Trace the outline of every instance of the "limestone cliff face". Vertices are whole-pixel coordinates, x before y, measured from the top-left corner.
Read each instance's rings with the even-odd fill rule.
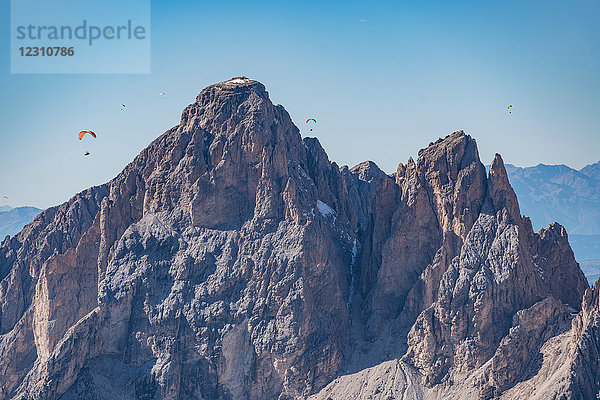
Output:
[[[471,398],[543,393],[533,383],[559,370],[546,360],[536,369],[538,356],[557,347],[564,350],[555,358],[571,369],[559,383],[543,390],[572,398],[598,391],[598,383],[587,379],[598,371],[598,317],[597,289],[591,291],[572,254],[564,228],[555,224],[535,234],[528,219],[522,216],[499,155],[486,175],[474,139],[460,131],[431,144],[389,176],[371,162],[343,168],[330,161],[316,138],[302,138],[283,107],[271,103],[263,84],[243,77],[207,87],[183,112],[180,124],[160,136],[112,181],[79,194],[63,205],[46,210],[20,233],[0,245],[0,398],[61,399],[235,399],[360,398]]]

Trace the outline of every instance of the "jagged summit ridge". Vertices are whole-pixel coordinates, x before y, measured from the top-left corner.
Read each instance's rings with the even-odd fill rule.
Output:
[[[316,138],[303,138],[282,106],[273,106],[263,84],[240,76],[208,87],[183,112],[180,124],[161,135],[112,181],[79,194],[63,205],[47,210],[15,237],[5,240],[0,247],[0,378],[0,398],[20,396],[33,399],[114,398],[290,399],[295,398],[425,398],[520,397],[512,392],[538,395],[563,394],[569,398],[595,390],[595,383],[580,381],[578,373],[594,373],[583,352],[563,352],[561,362],[575,371],[554,376],[562,386],[536,385],[550,367],[543,363],[538,372],[528,369],[551,342],[589,349],[580,332],[593,332],[597,302],[588,300],[581,312],[581,299],[588,286],[569,248],[566,232],[558,224],[534,234],[528,219],[522,217],[500,156],[496,157],[487,176],[474,139],[460,130],[431,144],[389,176],[371,162],[341,168],[329,159]],[[380,384],[356,385],[366,379]],[[568,328],[576,320],[579,328]]]
[[[195,100],[201,104],[206,104],[217,99],[219,97],[231,100],[231,97],[235,95],[254,93],[260,97],[264,97],[268,98],[268,94],[264,85],[258,81],[243,77],[235,77],[229,80],[211,85],[202,90]]]
[[[227,81],[225,81],[216,85],[231,85],[242,86],[259,84],[262,85],[260,82],[250,79],[244,76],[239,76],[241,77],[235,77]]]

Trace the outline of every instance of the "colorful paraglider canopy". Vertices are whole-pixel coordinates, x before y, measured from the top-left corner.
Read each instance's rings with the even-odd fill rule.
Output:
[[[85,156],[89,156],[90,154],[91,153],[86,151],[84,155]]]
[[[80,133],[78,135],[79,140],[82,140],[83,138],[86,134],[90,134],[91,136],[95,138],[97,137],[95,133],[93,131],[87,130],[82,130],[84,131],[80,131]]]
[[[121,108],[123,109],[127,106],[125,104],[121,104]]]
[[[507,109],[513,108],[511,107],[513,106],[509,104],[508,106],[507,104]]]
[[[0,198],[4,199],[8,199],[8,197],[7,196],[3,196]]]
[[[321,263],[317,264],[317,267],[323,267],[326,265],[324,263]]]
[[[309,121],[314,121],[316,123],[317,122],[314,118],[310,118],[306,120],[306,123],[309,123]]]
[[[164,92],[163,92],[159,93],[160,98],[161,97],[163,97],[167,94]]]

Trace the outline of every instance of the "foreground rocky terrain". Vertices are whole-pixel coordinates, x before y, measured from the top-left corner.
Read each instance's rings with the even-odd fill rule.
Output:
[[[68,203],[46,210],[14,237],[5,239],[0,248],[0,399],[429,399],[518,398],[569,399],[594,398],[599,389],[600,293],[589,287],[571,251],[565,229],[556,223],[534,233],[530,220],[522,215],[499,154],[487,173],[479,158],[475,140],[461,131],[432,143],[389,176],[369,161],[348,169],[330,161],[316,138],[303,138],[282,106],[272,104],[263,85],[250,79],[237,78],[207,88],[183,112],[180,124],[160,136],[112,181],[77,194]]]

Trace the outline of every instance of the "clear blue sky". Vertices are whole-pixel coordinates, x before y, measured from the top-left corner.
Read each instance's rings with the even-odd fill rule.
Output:
[[[389,173],[432,141],[461,128],[477,139],[482,160],[488,164],[496,151],[502,154],[506,162],[524,166],[540,163],[565,164],[578,168],[600,160],[600,1],[520,1],[467,1],[293,2],[289,1],[219,2],[184,1],[152,2],[151,45],[151,74],[138,75],[108,74],[52,74],[24,75],[10,74],[9,3],[1,4],[0,81],[2,104],[0,111],[0,195],[8,195],[11,205],[51,206],[67,200],[76,192],[110,180],[152,140],[179,121],[181,111],[206,85],[242,75],[264,82],[274,103],[283,104],[303,131],[305,118],[316,117],[319,126],[309,135],[317,135],[332,160],[349,166],[370,158]],[[98,132],[99,139],[90,145],[77,141],[75,135],[84,128]],[[505,111],[508,103],[515,107],[510,115]],[[157,94],[164,90],[168,94],[162,101]],[[92,156],[83,158],[83,151],[90,149]],[[120,103],[128,105],[125,113],[119,110]]]

